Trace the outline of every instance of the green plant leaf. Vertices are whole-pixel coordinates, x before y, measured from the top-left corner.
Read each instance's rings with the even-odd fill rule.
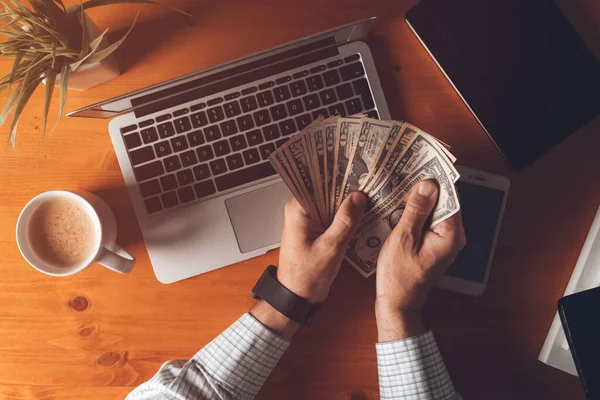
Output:
[[[16,72],[18,68],[19,67],[23,56],[23,52],[18,52],[13,63],[12,69],[10,75],[8,85],[8,94],[10,94],[11,86],[14,81],[15,75],[16,77]]]
[[[69,64],[66,60],[61,70],[60,81],[60,97],[59,114],[58,118],[51,131],[51,135],[56,128],[64,112],[64,108],[66,103],[67,96],[68,82],[70,72],[70,68]]]
[[[89,64],[100,61],[104,59],[114,52],[118,47],[120,47],[132,30],[135,25],[137,21],[139,16],[139,12],[138,12],[132,24],[126,33],[117,41],[112,44],[101,50],[95,51],[95,54],[91,54],[86,58],[85,63]]]
[[[89,51],[87,55],[77,61],[70,64],[72,71],[74,71],[90,57],[94,54],[100,45],[105,36],[108,31],[108,28],[103,32],[95,39],[89,44]]]
[[[29,81],[28,84],[22,84],[23,88],[18,99],[14,108],[13,115],[10,128],[9,129],[9,138],[14,150],[16,147],[16,128],[22,112],[30,98],[33,93],[39,84],[42,82],[43,78],[38,76]]]

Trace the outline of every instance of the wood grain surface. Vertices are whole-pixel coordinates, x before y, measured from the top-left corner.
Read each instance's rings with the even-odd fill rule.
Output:
[[[512,172],[403,20],[405,12],[417,2],[413,0],[385,0],[227,1],[173,0],[168,3],[194,15],[194,26],[167,10],[143,5],[113,6],[89,12],[102,30],[110,26],[112,39],[123,33],[141,8],[141,20],[117,54],[124,73],[119,78],[84,92],[69,91],[68,111],[364,17],[380,17],[369,40],[393,117],[407,120],[448,142],[460,163],[510,176],[510,195],[487,291],[479,299],[435,290],[426,307],[426,321],[434,331],[456,387],[466,399],[584,399],[577,378],[537,362],[537,357],[600,200],[599,117],[522,172]],[[54,134],[41,142],[42,89],[35,93],[20,122],[16,152],[8,151],[7,166],[0,170],[0,399],[119,399],[152,376],[166,359],[187,359],[253,305],[249,291],[267,264],[277,262],[278,251],[171,285],[162,285],[155,279],[107,132],[108,121],[62,118]],[[377,399],[378,389],[375,352],[374,279],[365,279],[348,266],[343,267],[329,298],[311,327],[302,329],[258,397],[264,399]],[[85,190],[96,193],[111,205],[119,221],[119,242],[139,260],[131,275],[123,276],[97,265],[69,278],[52,278],[35,271],[21,258],[15,242],[15,224],[22,206],[36,194],[50,189]],[[595,0],[564,0],[559,3],[596,55],[600,55],[600,4]],[[2,74],[10,71],[11,60],[0,60]],[[0,143],[6,143],[7,127],[0,129]]]

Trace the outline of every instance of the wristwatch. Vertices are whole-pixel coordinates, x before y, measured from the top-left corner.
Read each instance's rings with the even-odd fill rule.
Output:
[[[277,267],[270,264],[265,270],[250,293],[254,299],[262,299],[288,318],[298,323],[306,325],[310,322],[319,304],[312,304],[305,299],[295,294],[279,282],[276,277]]]

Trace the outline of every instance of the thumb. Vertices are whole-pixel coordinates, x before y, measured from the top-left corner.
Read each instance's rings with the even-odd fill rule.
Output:
[[[359,227],[366,208],[366,198],[364,194],[360,192],[353,192],[343,201],[333,220],[331,225],[321,237],[326,241],[341,246],[346,247],[349,241]]]
[[[438,195],[438,188],[434,181],[430,180],[424,180],[417,185],[411,192],[400,220],[398,226],[401,230],[410,233],[415,243],[419,243],[420,241],[424,225],[436,203]]]

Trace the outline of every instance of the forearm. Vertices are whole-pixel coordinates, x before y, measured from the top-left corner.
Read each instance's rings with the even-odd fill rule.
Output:
[[[202,349],[188,361],[170,361],[164,364],[153,378],[137,388],[128,396],[128,400],[177,399],[183,398],[232,400],[237,399],[253,399],[289,345],[289,340],[297,328],[297,324],[289,320],[264,303],[258,302],[249,314],[245,314],[220,335]]]
[[[420,397],[450,400],[457,400],[462,398],[455,391],[432,333],[426,330],[423,324],[421,313],[417,311],[395,311],[376,309],[379,343],[376,345],[381,399],[410,399]]]

